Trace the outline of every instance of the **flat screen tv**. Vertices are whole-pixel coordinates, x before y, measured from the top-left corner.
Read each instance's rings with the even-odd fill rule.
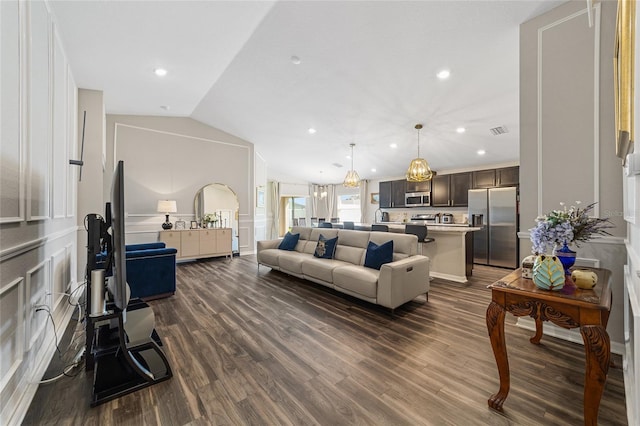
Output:
[[[111,231],[113,244],[112,249],[112,259],[113,277],[109,283],[108,288],[113,298],[113,301],[117,308],[124,311],[128,304],[130,296],[130,290],[126,280],[126,258],[125,235],[125,210],[124,206],[125,202],[124,177],[124,161],[119,161],[114,173],[112,183],[110,207],[111,205]]]

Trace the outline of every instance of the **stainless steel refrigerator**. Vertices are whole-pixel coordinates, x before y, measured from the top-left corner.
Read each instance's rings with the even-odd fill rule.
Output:
[[[479,189],[469,190],[468,197],[468,206],[469,220],[472,226],[482,227],[482,229],[473,233],[474,247],[474,263],[503,267],[518,268],[518,248],[517,229],[518,221],[517,198],[517,191],[515,187],[507,187],[505,188]]]

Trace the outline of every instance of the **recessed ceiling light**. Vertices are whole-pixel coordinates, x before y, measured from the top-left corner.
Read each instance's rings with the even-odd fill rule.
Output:
[[[371,172],[375,172],[374,173],[377,171],[374,167],[373,169],[372,167]]]
[[[398,145],[396,143],[392,143],[391,142],[390,147],[394,149],[397,148]]]
[[[445,69],[438,72],[437,77],[442,80],[447,79],[450,77],[450,71]]]
[[[457,133],[464,133],[466,132],[466,128],[462,127],[458,127],[456,130]]]
[[[350,155],[346,155],[345,158],[347,159],[351,159],[351,156]]]
[[[297,65],[301,63],[301,59],[297,56],[294,55],[293,57],[292,55],[290,59],[293,64]]]
[[[312,128],[309,128],[308,131],[309,134],[314,134],[316,133],[316,129]]]
[[[170,106],[166,105],[161,105],[160,108],[166,111],[168,111],[170,108]]]
[[[156,75],[161,77],[166,75],[167,74],[167,70],[162,68],[156,68],[154,71],[154,72]]]
[[[486,154],[486,151],[484,150],[478,150],[477,153],[478,155],[482,155],[481,156]]]

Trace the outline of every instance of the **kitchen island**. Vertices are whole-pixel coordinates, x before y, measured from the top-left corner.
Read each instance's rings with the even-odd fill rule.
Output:
[[[434,238],[434,242],[422,243],[422,254],[430,258],[430,276],[463,283],[467,282],[472,270],[473,260],[473,232],[480,230],[481,228],[459,224],[449,225],[427,225],[428,237]],[[404,233],[405,227],[404,223],[385,222],[390,232],[399,232]]]

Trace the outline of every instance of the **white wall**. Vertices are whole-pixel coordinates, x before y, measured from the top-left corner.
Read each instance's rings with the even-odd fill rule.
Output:
[[[2,95],[0,107],[0,403],[0,424],[19,424],[27,410],[42,375],[54,351],[55,340],[47,313],[43,310],[36,312],[36,307],[43,306],[51,311],[58,330],[65,329],[73,310],[62,293],[75,290],[77,286],[76,265],[76,185],[79,168],[68,165],[68,159],[78,159],[76,132],[77,89],[57,32],[56,24],[46,4],[41,1],[26,2],[2,1],[0,5],[0,24],[2,31],[0,42],[0,91]]]
[[[587,203],[598,202],[595,215],[610,218],[616,227],[612,232],[613,236],[582,244],[578,250],[578,261],[584,264],[593,262],[612,271],[613,302],[607,330],[611,339],[613,352],[623,353],[623,266],[626,260],[625,246],[626,226],[622,218],[622,185],[620,161],[615,154],[614,131],[613,77],[612,66],[616,13],[616,2],[602,2],[595,5],[595,23],[591,29],[588,25],[586,2],[569,2],[520,26],[520,253],[522,258],[532,252],[527,230],[534,226],[536,216],[560,208],[560,200],[570,204],[577,200]],[[581,343],[581,338],[578,332],[557,334]],[[546,331],[557,333],[564,331],[545,324]]]
[[[254,153],[253,144],[189,118],[115,115],[106,115],[106,160],[108,175],[104,179],[105,191],[111,186],[111,174],[116,160],[125,160],[125,197],[127,244],[156,241],[165,215],[156,212],[158,199],[177,200],[177,213],[171,215],[172,223],[179,218],[188,222],[195,219],[194,202],[195,194],[204,186],[211,183],[227,184],[237,195],[239,202],[239,248],[241,254],[253,253],[254,243],[254,215],[255,197],[254,174]]]

